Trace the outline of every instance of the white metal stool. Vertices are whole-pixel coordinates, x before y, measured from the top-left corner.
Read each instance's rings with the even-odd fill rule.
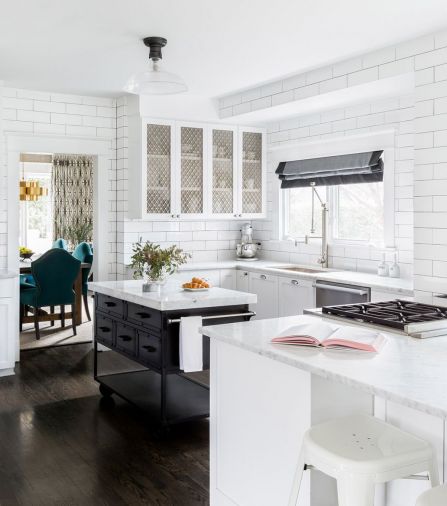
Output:
[[[415,506],[447,506],[447,484],[437,487],[433,488],[423,493],[418,499]]]
[[[375,483],[382,483],[427,471],[433,488],[439,484],[437,466],[431,446],[423,440],[373,417],[365,415],[356,415],[334,420],[314,426],[304,434],[302,447],[289,501],[289,506],[295,506],[297,502],[303,471],[310,468],[315,468],[337,480],[338,498],[338,506],[374,506]]]

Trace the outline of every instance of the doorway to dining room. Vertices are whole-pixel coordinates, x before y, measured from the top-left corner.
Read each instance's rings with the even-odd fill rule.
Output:
[[[20,351],[45,347],[84,343],[92,341],[91,316],[93,311],[91,294],[87,291],[87,282],[93,275],[91,268],[93,257],[94,192],[93,183],[94,157],[89,155],[26,153],[20,153],[20,218],[19,222],[20,266],[21,277],[20,288],[21,307],[20,316]],[[40,279],[40,291],[47,292],[41,294],[43,298],[50,296],[55,304],[38,308],[27,305],[31,290],[38,285],[37,272],[33,273],[32,262],[40,259],[41,271],[49,276],[54,272],[55,255],[50,256],[46,253],[55,248],[64,250],[82,263],[79,272],[79,282],[74,282],[75,302],[71,307],[75,316],[65,312],[65,305],[58,304],[56,293],[61,290],[61,282],[56,279],[43,289],[44,279]],[[75,326],[66,324],[69,319],[75,320]],[[61,255],[61,262],[68,255]],[[45,261],[49,264],[45,271]]]
[[[94,253],[92,269],[95,279],[99,280],[116,279],[116,194],[114,185],[116,176],[116,152],[114,148],[114,140],[107,138],[94,138],[70,136],[55,136],[32,133],[5,133],[8,171],[7,190],[8,211],[7,216],[7,268],[15,273],[20,271],[19,243],[20,233],[20,202],[19,198],[21,154],[26,153],[41,153],[45,154],[60,153],[80,153],[91,156],[93,160],[93,235]],[[20,299],[18,285],[14,294],[11,319],[17,323],[12,327],[17,330],[11,334],[8,344],[15,350],[15,360],[20,362],[20,344],[19,317]],[[85,331],[90,340],[92,329],[86,330],[92,324],[86,323],[77,326],[78,335]]]

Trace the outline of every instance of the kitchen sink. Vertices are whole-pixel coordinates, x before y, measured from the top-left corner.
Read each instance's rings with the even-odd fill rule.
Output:
[[[312,274],[313,273],[320,273],[325,272],[324,270],[304,267],[295,266],[291,265],[292,266],[272,266],[267,268],[269,268],[279,270],[285,270],[295,272],[308,273]]]

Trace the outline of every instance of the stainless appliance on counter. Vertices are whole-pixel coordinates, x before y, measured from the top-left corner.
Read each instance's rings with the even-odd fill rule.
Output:
[[[256,256],[258,247],[260,243],[253,241],[253,229],[250,223],[246,223],[242,225],[241,232],[241,241],[237,244],[236,249],[236,254],[239,260],[257,260]]]
[[[369,287],[365,287],[326,281],[321,281],[317,280],[314,285],[316,289],[316,307],[318,307],[351,304],[356,303],[369,302],[371,297],[371,291]]]

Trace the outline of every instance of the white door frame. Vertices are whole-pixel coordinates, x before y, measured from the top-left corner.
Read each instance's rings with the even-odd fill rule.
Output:
[[[107,280],[108,229],[107,214],[110,206],[107,201],[109,184],[108,179],[108,172],[112,156],[110,139],[103,139],[56,137],[28,134],[18,134],[5,132],[6,136],[8,175],[8,197],[7,266],[8,270],[19,273],[19,258],[18,254],[19,242],[19,190],[20,168],[20,153],[28,152],[33,153],[59,153],[91,155],[95,157],[94,168],[94,214],[93,239],[95,250],[93,266],[96,279],[101,280]],[[17,299],[14,304],[15,310],[16,331],[13,337],[16,350],[16,361],[19,361],[20,353],[18,314],[19,301]],[[18,299],[18,290],[16,296]]]

